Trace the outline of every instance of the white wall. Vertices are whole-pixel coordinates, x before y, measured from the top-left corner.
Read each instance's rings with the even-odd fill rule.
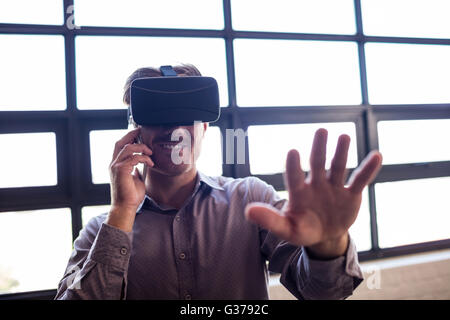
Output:
[[[394,258],[383,259],[360,263],[364,274],[364,280],[355,291],[353,295],[347,299],[354,300],[367,299],[450,299],[450,249],[418,254]],[[275,277],[270,279],[270,295],[271,299],[295,299],[279,282],[277,278]]]

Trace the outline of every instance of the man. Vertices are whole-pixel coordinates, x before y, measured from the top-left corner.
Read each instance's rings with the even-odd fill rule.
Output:
[[[287,155],[285,180],[289,195],[289,201],[280,198],[271,186],[254,177],[236,179],[223,177],[209,177],[197,171],[195,163],[200,151],[202,139],[208,127],[208,123],[197,123],[191,126],[137,126],[116,143],[110,168],[111,182],[111,207],[110,212],[91,219],[74,243],[74,249],[65,274],[59,285],[56,299],[268,299],[267,280],[268,270],[281,274],[280,282],[299,299],[342,299],[348,297],[362,280],[355,246],[347,231],[357,217],[363,188],[372,181],[381,166],[381,155],[375,151],[370,153],[350,178],[348,187],[343,186],[346,180],[345,170],[350,139],[347,135],[340,135],[330,171],[324,171],[327,131],[320,128],[315,135],[310,158],[311,170],[306,180],[300,165],[299,153],[293,149]],[[162,76],[156,68],[142,68],[133,73],[125,85],[124,102],[130,104],[129,90],[131,81],[138,78]],[[178,129],[191,137],[191,151],[171,140],[172,132]],[[178,75],[199,76],[199,72],[193,65],[173,67]],[[171,158],[174,147],[181,156],[188,155],[190,160],[176,165]],[[134,166],[143,163],[147,169],[144,176]]]

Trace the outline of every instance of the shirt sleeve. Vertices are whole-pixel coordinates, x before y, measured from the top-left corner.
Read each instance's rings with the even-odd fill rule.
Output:
[[[70,258],[64,275],[58,286],[57,294],[55,299],[104,299],[117,300],[126,298],[126,283],[129,261],[131,252],[132,234],[126,232],[102,222],[100,216],[90,220],[86,227],[82,230],[79,236],[74,243],[74,249]]]
[[[363,280],[363,275],[359,265],[357,252],[355,244],[352,238],[350,237],[349,245],[344,255],[331,260],[318,260],[310,258],[304,247],[298,247],[278,238],[267,230],[260,228],[260,241],[261,245],[260,250],[269,263],[268,266],[269,271],[281,274],[280,281],[297,299],[307,300],[314,299],[344,299],[351,295],[356,288]],[[254,195],[254,201],[269,203],[280,211],[287,202],[287,199],[282,199],[276,192],[273,187],[259,179],[255,179],[255,184],[252,191]]]

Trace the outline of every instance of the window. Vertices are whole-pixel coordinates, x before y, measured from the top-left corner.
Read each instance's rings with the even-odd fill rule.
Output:
[[[414,120],[392,121],[382,121],[378,123],[379,140],[380,150],[383,155],[383,162],[386,164],[395,164],[419,162],[440,161],[446,161],[450,160],[450,148],[446,148],[441,145],[442,138],[446,137],[450,137],[450,120],[446,119],[440,120]]]
[[[37,110],[62,110],[66,108],[65,76],[64,57],[64,40],[62,36],[48,35],[12,35],[0,33],[0,71],[0,86],[1,90],[0,107],[2,111]]]
[[[234,0],[231,3],[233,22],[233,28],[237,30],[267,31],[272,32],[326,33],[333,34],[352,34],[356,32],[355,25],[353,0],[317,0],[313,1],[303,0],[248,0],[244,1]]]
[[[237,103],[240,106],[284,106],[307,105],[327,105],[360,104],[361,99],[358,69],[357,48],[354,43],[340,42],[295,41],[271,40],[256,40],[238,39],[234,41],[235,53]]]
[[[87,225],[89,221],[95,217],[105,213],[108,213],[110,209],[110,205],[103,205],[99,206],[87,206],[82,208],[82,223],[84,228]]]
[[[381,183],[376,185],[377,203],[377,217],[379,232],[379,241],[381,247],[390,247],[408,244],[437,240],[446,239],[450,237],[450,202],[448,198],[448,191],[450,187],[450,177],[442,178],[426,179]]]
[[[218,82],[219,88],[220,102],[222,106],[227,106],[227,82],[225,64],[224,40],[216,39],[186,38],[153,38],[131,37],[116,37],[76,37],[77,89],[77,101],[79,109],[109,109],[126,108],[122,100],[123,94],[123,87],[128,76],[138,68],[148,66],[158,67],[161,65],[187,63],[195,64],[204,76],[214,76]]]
[[[0,188],[26,187],[35,186],[42,186],[57,185],[57,179],[56,144],[54,133],[19,133],[17,134],[0,134],[0,148],[4,151],[0,159]]]
[[[41,0],[37,1],[33,0],[4,0],[0,2],[0,23],[16,23],[39,24],[63,24],[63,1],[47,0]]]
[[[223,29],[223,9],[221,0],[192,0],[188,1],[180,0],[170,0],[160,1],[154,0],[148,1],[134,0],[122,1],[100,0],[93,1],[87,0],[75,0],[77,25],[82,26],[140,27],[153,28],[178,28],[201,29]]]
[[[71,253],[72,247],[71,219],[70,210],[66,208],[30,211],[6,212],[0,212],[0,240],[2,255],[0,262],[0,293],[20,292],[55,288],[61,279]]]
[[[367,187],[363,191],[362,196],[363,194],[362,201],[359,212],[357,218],[349,230],[350,237],[352,238],[355,244],[358,251],[366,251],[372,249],[370,226],[370,213],[368,192]]]
[[[445,103],[450,101],[450,93],[448,89],[450,86],[450,80],[448,76],[450,69],[450,62],[448,58],[450,54],[450,46],[436,45],[396,44],[373,43],[369,43],[365,45],[366,49],[367,71],[368,81],[369,101],[374,104],[402,104]]]
[[[450,3],[446,0],[361,0],[364,30],[367,35],[386,36],[409,37],[446,38],[450,38],[450,25],[448,22],[448,12],[450,12]]]
[[[318,124],[303,124],[281,125],[251,126],[248,130],[249,147],[250,169],[252,174],[271,174],[285,172],[286,155],[290,149],[297,149],[300,154],[301,164],[303,171],[309,171],[309,158],[315,131],[322,127],[328,129],[327,155],[326,168],[329,168],[336,146],[337,140],[340,134],[345,134],[349,135],[352,141],[350,146],[347,167],[356,167],[357,161],[355,129],[353,123],[322,123]]]

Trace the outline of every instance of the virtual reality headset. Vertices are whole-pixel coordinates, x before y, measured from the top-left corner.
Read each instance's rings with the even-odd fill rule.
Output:
[[[146,78],[139,78],[132,81],[130,89],[130,105],[128,119],[133,119],[136,124],[144,126],[161,125],[193,125],[194,121],[211,122],[218,120],[220,113],[220,107],[217,81],[213,77],[193,76],[184,76],[178,77],[176,73],[171,66],[160,66],[162,77]]]

